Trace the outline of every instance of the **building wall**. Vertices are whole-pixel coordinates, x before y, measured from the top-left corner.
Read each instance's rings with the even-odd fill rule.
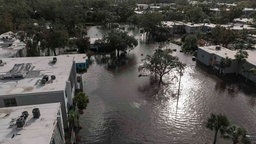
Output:
[[[240,74],[246,78],[256,83],[256,75],[254,75],[251,73],[247,71],[251,69],[251,68],[255,68],[255,65],[254,65],[250,63],[246,62],[246,63],[242,65],[243,69],[244,70],[240,70]]]
[[[56,92],[38,93],[27,94],[23,94],[19,95],[20,94],[13,95],[1,96],[0,99],[0,107],[5,107],[4,103],[4,99],[15,98],[17,103],[17,106],[31,105],[40,104],[51,103],[60,102],[61,104],[61,108],[63,120],[64,127],[67,128],[68,128],[68,118],[67,116],[68,112],[67,103],[67,99],[63,91],[60,91]]]
[[[241,66],[238,66],[236,62],[233,59],[231,65],[231,66],[224,69],[223,72],[224,73],[228,74],[235,73],[239,72],[241,75],[250,80],[254,82],[256,82],[256,75],[254,75],[248,72],[247,71],[256,66],[252,64],[247,62]],[[220,60],[221,62],[222,57],[215,54],[211,54],[207,52],[202,49],[198,48],[197,55],[197,61],[201,62],[202,63],[207,66],[214,66],[215,64],[219,64]]]
[[[210,54],[207,52],[199,48],[198,47],[197,56],[197,60],[207,66],[210,66],[210,61],[212,57],[211,54]]]
[[[54,129],[53,135],[52,136],[52,140],[53,142],[51,143],[58,144],[64,144],[65,142],[65,137],[62,136],[65,136],[61,134],[61,130],[58,126],[58,125],[57,123]],[[63,128],[62,129],[63,131]]]
[[[222,57],[219,56],[214,54],[211,54],[207,52],[202,49],[199,48],[197,52],[197,60],[207,66],[214,66],[215,64],[219,64],[222,58]],[[235,62],[233,61],[232,60],[231,66],[224,69],[223,73],[235,73],[237,69],[237,66]]]

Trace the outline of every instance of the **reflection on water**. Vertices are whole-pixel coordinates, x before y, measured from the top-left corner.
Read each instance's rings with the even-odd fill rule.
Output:
[[[107,71],[104,65],[98,65],[95,61],[91,66],[88,71],[84,76],[85,82],[84,84],[86,93],[90,96],[90,102],[84,115],[81,116],[81,124],[83,128],[80,132],[82,143],[105,144],[192,144],[203,144],[212,142],[213,133],[205,128],[205,123],[210,113],[223,113],[228,116],[232,122],[247,129],[251,133],[256,132],[255,128],[256,122],[255,97],[255,93],[246,94],[242,91],[231,94],[227,90],[230,85],[227,85],[213,75],[209,74],[194,64],[190,57],[185,55],[177,50],[174,54],[181,58],[182,61],[187,64],[184,74],[181,81],[181,92],[179,98],[177,95],[177,89],[178,87],[176,79],[172,83],[164,86],[160,89],[156,90],[150,87],[150,80],[146,77],[138,77],[139,73],[137,70],[138,65],[147,54],[152,54],[154,50],[158,45],[156,44],[149,44],[139,43],[139,45],[129,53],[135,54],[136,62],[120,71],[114,72]],[[219,143],[230,143],[219,138]],[[179,48],[178,46],[171,44],[166,48],[171,47]],[[168,82],[171,75],[165,77],[165,81]],[[140,39],[140,35],[138,33],[135,38]],[[94,33],[90,31],[92,36]],[[145,55],[141,56],[142,52]]]

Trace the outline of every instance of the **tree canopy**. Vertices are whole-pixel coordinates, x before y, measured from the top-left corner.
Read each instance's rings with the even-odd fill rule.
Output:
[[[208,118],[207,122],[206,127],[213,131],[215,131],[214,140],[213,144],[216,144],[217,140],[218,133],[220,130],[221,134],[224,134],[226,130],[230,124],[229,120],[228,119],[225,115],[220,114],[216,115],[214,114],[210,114],[212,115]]]
[[[117,50],[118,54],[117,56],[119,56],[119,52],[121,51],[125,52],[127,49],[131,49],[137,46],[138,45],[138,41],[133,37],[128,35],[127,32],[117,31],[118,30],[114,30],[108,33],[108,34],[104,36],[103,40],[105,44],[104,43],[107,52],[111,52]]]
[[[140,71],[150,72],[149,73],[154,75],[156,77],[154,78],[159,78],[159,86],[162,82],[163,84],[163,76],[170,73],[170,72],[176,68],[181,68],[183,69],[185,68],[180,66],[184,64],[182,64],[177,57],[171,55],[171,51],[169,50],[165,50],[157,49],[152,56],[148,55],[146,57],[143,61],[144,61],[143,66],[142,64],[139,68]],[[181,69],[177,69],[179,70]]]

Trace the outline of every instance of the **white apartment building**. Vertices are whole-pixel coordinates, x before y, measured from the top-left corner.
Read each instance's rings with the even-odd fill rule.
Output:
[[[25,105],[40,104],[57,102],[61,102],[61,108],[63,117],[64,127],[67,128],[68,126],[68,120],[67,116],[69,107],[73,105],[73,98],[77,87],[76,66],[73,56],[65,55],[62,55],[54,57],[33,57],[11,58],[7,58],[1,59],[0,70],[0,107],[21,106]]]
[[[199,47],[197,53],[197,61],[207,66],[212,67],[215,69],[219,69],[218,65],[219,65],[222,58],[226,58],[227,57],[231,59],[232,61],[230,66],[224,69],[223,73],[229,74],[234,73],[238,73],[243,76],[249,79],[254,82],[256,82],[256,76],[248,73],[248,69],[249,70],[256,67],[256,51],[254,50],[246,50],[248,54],[248,58],[246,59],[246,63],[242,64],[242,66],[238,66],[237,62],[235,62],[235,56],[237,52],[238,51],[230,50],[229,49],[219,46],[206,46],[202,47]]]
[[[65,139],[63,125],[61,110],[61,106],[60,103],[52,103],[50,104],[31,105],[25,106],[21,106],[4,108],[0,108],[0,143],[3,144],[65,144]]]

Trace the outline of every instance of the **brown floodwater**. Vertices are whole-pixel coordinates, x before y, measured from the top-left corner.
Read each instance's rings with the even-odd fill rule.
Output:
[[[206,69],[199,66],[195,62],[191,60],[192,57],[184,54],[179,51],[180,47],[171,43],[166,45],[164,48],[178,49],[173,54],[178,56],[182,62],[187,64],[184,74],[181,80],[181,89],[180,96],[177,98],[177,91],[178,85],[177,80],[171,80],[173,73],[164,77],[164,81],[169,83],[157,91],[150,85],[150,81],[148,77],[139,77],[138,66],[143,58],[148,54],[152,54],[155,48],[159,48],[159,44],[146,44],[142,41],[143,37],[136,31],[129,32],[132,34],[140,41],[138,46],[129,52],[129,56],[133,57],[134,61],[129,67],[126,67],[119,71],[115,72],[107,70],[105,65],[96,64],[95,60],[88,70],[84,75],[84,90],[89,96],[90,102],[85,112],[80,118],[83,129],[80,131],[81,143],[88,144],[205,144],[212,143],[214,133],[204,127],[207,119],[211,113],[221,113],[226,115],[233,124],[246,128],[252,136],[256,131],[256,93],[251,89],[246,89],[240,88],[234,93],[229,93],[227,89],[230,86],[242,85],[237,82],[231,83],[225,86],[224,82],[219,78],[212,74]],[[101,37],[103,32],[96,27],[90,27],[88,34],[92,37]],[[219,138],[218,143],[223,144],[232,142]]]

